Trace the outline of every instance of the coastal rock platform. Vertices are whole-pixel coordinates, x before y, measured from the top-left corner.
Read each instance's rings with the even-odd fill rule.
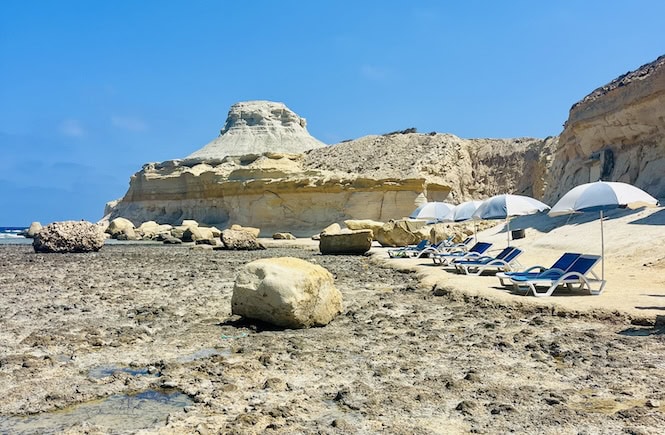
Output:
[[[112,244],[95,254],[46,255],[33,253],[30,246],[0,246],[0,389],[0,432],[12,432],[26,422],[18,417],[30,413],[32,422],[66,413],[70,407],[124,393],[161,388],[184,393],[194,403],[142,429],[149,433],[178,433],[199,431],[253,433],[263,432],[454,433],[484,432],[595,433],[658,433],[665,424],[665,388],[662,384],[664,343],[655,315],[662,313],[662,277],[648,270],[663,267],[656,248],[637,253],[638,244],[649,238],[656,225],[639,225],[661,219],[662,209],[611,214],[606,225],[617,236],[607,244],[608,286],[601,296],[565,295],[537,301],[492,288],[495,278],[458,276],[426,264],[426,260],[387,260],[384,248],[372,247],[372,256],[325,256],[316,251],[317,241],[265,239],[266,251],[203,251],[152,244]],[[270,329],[230,314],[233,284],[240,267],[258,258],[292,256],[323,266],[332,273],[345,301],[342,313],[325,327],[297,330]],[[526,229],[524,262],[550,260],[577,240],[592,249],[594,219],[546,229],[542,217]],[[506,239],[500,225],[479,234],[498,245]],[[616,309],[614,293],[625,297],[625,307],[646,313],[642,318]],[[83,421],[69,431],[109,430],[101,422],[92,428]],[[92,374],[107,366],[126,368],[100,378]],[[620,226],[640,227],[628,242]],[[633,242],[637,251],[627,253],[624,244]],[[432,290],[436,285],[447,290],[437,297]],[[633,266],[637,258],[650,266]],[[576,308],[595,305],[599,310]]]

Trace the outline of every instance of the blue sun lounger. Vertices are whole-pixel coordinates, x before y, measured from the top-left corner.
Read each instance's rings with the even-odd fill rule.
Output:
[[[424,249],[428,246],[428,240],[424,240],[415,245],[411,245],[399,248],[393,249],[388,250],[388,254],[390,258],[405,258],[413,256],[414,251],[416,254]]]
[[[512,283],[509,278],[515,276],[528,277],[534,277],[541,273],[550,270],[561,272],[565,272],[573,264],[576,259],[582,255],[578,253],[565,253],[549,268],[539,265],[530,267],[523,271],[517,272],[516,271],[502,272],[495,274],[499,278],[501,286],[512,286]]]
[[[527,296],[530,290],[537,297],[551,296],[558,287],[564,285],[570,290],[587,288],[591,295],[598,295],[602,293],[604,286],[606,282],[598,278],[596,274],[592,271],[593,267],[600,261],[601,257],[594,255],[580,255],[565,272],[550,270],[541,273],[534,277],[524,276],[515,276],[510,278],[513,285],[516,290],[526,290]],[[601,285],[596,289],[592,289],[591,285],[592,283]],[[548,287],[544,292],[536,290],[539,287]],[[591,277],[587,276],[589,273]]]
[[[463,251],[447,253],[436,254],[432,255],[432,259],[435,264],[439,263],[445,265],[449,265],[453,261],[457,259],[468,259],[477,258],[481,256],[492,246],[492,243],[482,242],[478,242],[471,248],[466,252]]]
[[[469,275],[479,275],[488,270],[496,272],[501,271],[508,271],[513,270],[513,264],[520,265],[516,258],[524,252],[516,247],[506,247],[495,257],[487,256],[483,256],[476,258],[454,260],[452,263],[455,267],[457,271]]]

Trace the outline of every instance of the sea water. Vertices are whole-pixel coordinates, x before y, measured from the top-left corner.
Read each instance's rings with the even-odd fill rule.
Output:
[[[0,227],[0,244],[31,244],[33,240],[23,237],[20,233],[27,230],[27,227]]]

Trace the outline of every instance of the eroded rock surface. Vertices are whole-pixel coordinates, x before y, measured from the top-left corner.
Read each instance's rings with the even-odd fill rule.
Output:
[[[44,253],[79,253],[94,252],[99,250],[103,247],[105,239],[103,229],[98,225],[85,221],[65,221],[51,223],[36,233],[33,239],[33,247],[35,252]]]
[[[608,84],[594,91],[572,107],[552,160],[552,168],[548,174],[545,201],[551,204],[576,185],[599,180],[627,182],[636,185],[656,197],[665,197],[665,178],[663,172],[665,165],[665,55],[654,61],[619,77]]]

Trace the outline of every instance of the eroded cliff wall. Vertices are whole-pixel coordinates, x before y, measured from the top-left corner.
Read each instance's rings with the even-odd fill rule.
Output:
[[[553,157],[552,166],[546,179],[545,202],[553,203],[574,186],[600,179],[607,181],[620,181],[633,184],[660,198],[665,197],[665,55],[656,60],[622,76],[593,92],[572,107]]]
[[[490,139],[468,140],[447,134],[419,134],[411,133],[368,137],[299,154],[266,153],[258,157],[254,155],[208,160],[198,158],[149,164],[131,178],[128,192],[112,211],[110,218],[122,216],[138,224],[147,220],[175,224],[185,219],[195,219],[199,222],[224,227],[233,223],[260,228],[263,235],[286,230],[298,236],[309,236],[332,223],[352,219],[369,219],[381,221],[403,218],[413,212],[418,196],[425,195],[429,201],[446,200],[457,201],[500,193],[515,192],[541,197],[548,151],[556,141],[532,139]]]

